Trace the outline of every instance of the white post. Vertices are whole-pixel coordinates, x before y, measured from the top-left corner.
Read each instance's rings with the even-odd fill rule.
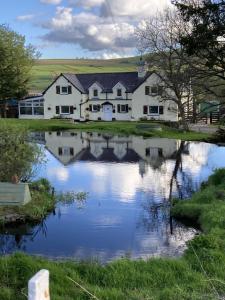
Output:
[[[39,272],[33,277],[29,280],[28,285],[28,300],[50,300],[49,285],[49,271],[47,270],[42,270]]]

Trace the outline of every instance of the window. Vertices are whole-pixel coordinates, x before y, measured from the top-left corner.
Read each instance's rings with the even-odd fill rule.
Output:
[[[61,106],[61,114],[70,114],[70,107],[68,106]]]
[[[98,90],[96,89],[94,89],[93,93],[94,97],[98,97]]]
[[[122,96],[122,89],[117,89],[117,96],[120,97]]]
[[[70,84],[69,86],[65,86],[59,87],[61,86],[56,86],[56,94],[64,94],[62,95],[72,94],[72,87]]]
[[[152,114],[159,114],[159,106],[149,106],[149,113]]]
[[[153,96],[162,95],[163,91],[163,86],[159,86],[155,85],[156,86],[146,86],[145,89],[145,95],[151,95]]]
[[[151,89],[151,95],[157,95],[158,93],[158,87],[156,86],[152,86]]]
[[[61,94],[68,94],[68,87],[67,86],[63,86],[62,88],[61,86]]]
[[[92,111],[95,112],[99,112],[100,110],[100,105],[93,105],[92,107]]]
[[[59,156],[73,156],[74,154],[74,149],[69,147],[60,147],[59,146],[58,151]]]
[[[34,107],[33,110],[33,114],[36,115],[44,115],[44,107],[43,106],[41,107]]]
[[[122,105],[118,104],[117,108],[117,112],[120,113],[127,113],[129,109],[128,104]]]
[[[148,107],[149,106],[145,105],[143,107],[143,114],[148,114]]]
[[[146,157],[150,157],[154,158],[152,157],[158,158],[156,157],[161,157],[163,156],[163,152],[162,148],[152,147],[148,147],[150,148],[146,148],[145,151]]]
[[[32,107],[20,107],[20,115],[32,115]]]
[[[20,115],[44,115],[44,100],[42,99],[33,99],[35,100],[24,101],[20,101],[19,104],[19,111]]]

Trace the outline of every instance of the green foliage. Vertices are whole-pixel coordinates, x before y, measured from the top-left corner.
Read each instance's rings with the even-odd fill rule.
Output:
[[[208,70],[214,71],[217,76],[225,80],[224,74],[225,64],[224,57],[225,45],[221,38],[223,39],[225,34],[225,5],[224,0],[215,1],[209,0],[204,0],[200,2],[194,2],[182,0],[174,0],[175,4],[181,13],[184,20],[191,23],[191,32],[186,33],[182,36],[181,41],[182,45],[184,45],[188,54],[198,56],[201,60],[203,57],[203,63]]]
[[[27,137],[27,132],[24,128],[20,128],[16,126],[8,126],[3,122],[0,127],[0,181],[7,182],[11,182],[13,176],[17,175],[20,180],[28,180],[31,178],[33,170],[33,165],[38,163],[42,161],[43,155],[40,150],[36,145],[27,143],[26,141]]]
[[[31,201],[25,205],[19,206],[0,206],[0,227],[4,227],[6,224],[5,218],[7,218],[7,223],[16,223],[19,219],[19,222],[24,222],[22,223],[29,222],[34,223],[42,221],[47,215],[49,213],[53,211],[57,202],[55,197],[52,194],[52,188],[49,182],[45,179],[41,179],[30,184]],[[6,216],[12,216],[12,219],[11,219]]]
[[[50,193],[52,189],[50,182],[46,179],[44,178],[42,178],[37,181],[31,183],[30,185],[30,189],[35,191],[39,191],[43,192]]]
[[[69,204],[76,203],[79,209],[83,208],[86,203],[88,197],[88,193],[86,192],[80,192],[76,193],[72,191],[68,192],[62,193],[60,193],[56,195],[56,200],[61,203],[65,204]]]
[[[1,60],[0,69],[0,100],[5,100],[13,98],[20,98],[27,94],[29,78],[30,74],[29,74],[35,59],[38,57],[36,50],[30,45],[26,46],[25,37],[13,31],[8,27],[4,25],[0,25],[0,62]]]

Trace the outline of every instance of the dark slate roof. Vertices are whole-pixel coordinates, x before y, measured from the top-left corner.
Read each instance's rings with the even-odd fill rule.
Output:
[[[89,161],[96,162],[94,161],[107,162],[116,162],[125,163],[129,162],[130,163],[139,162],[140,158],[138,154],[132,149],[127,149],[127,151],[124,157],[120,159],[115,155],[114,150],[113,148],[103,148],[103,153],[98,157],[97,158],[91,153],[90,148],[87,148],[83,150],[74,158],[72,160],[70,163],[76,161],[76,160],[81,161]]]
[[[144,78],[139,78],[138,76],[138,72],[121,72],[119,73],[104,73],[82,74],[77,74],[63,73],[62,75],[72,83],[77,89],[83,93],[88,93],[88,89],[95,83],[97,83],[103,88],[103,92],[112,92],[113,87],[119,82],[123,84],[125,87],[127,92],[132,92],[146,80],[151,74],[149,71]]]

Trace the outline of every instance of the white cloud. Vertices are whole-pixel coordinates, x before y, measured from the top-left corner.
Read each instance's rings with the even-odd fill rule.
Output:
[[[117,52],[122,48],[128,50],[135,46],[134,37],[135,26],[126,22],[122,22],[112,23],[111,19],[107,18],[102,18],[90,12],[82,12],[74,15],[71,8],[63,7],[57,7],[56,15],[50,23],[44,25],[50,31],[44,36],[44,40],[61,43],[78,44],[84,49],[92,51],[111,50],[109,51]]]
[[[58,5],[63,1],[61,0],[40,0],[41,3],[48,4]]]
[[[52,23],[53,28],[70,27],[72,24],[73,18],[72,14],[72,10],[71,8],[57,7],[56,16],[57,17],[53,18],[51,23]]]
[[[130,17],[134,17],[142,19],[154,14],[158,11],[162,10],[169,5],[170,5],[170,1],[166,0],[128,0],[124,1],[118,0],[109,0],[111,1],[106,0],[101,7],[102,13],[102,15],[107,16],[113,16]]]
[[[56,14],[48,23],[43,25],[48,31],[43,38],[46,41],[54,43],[65,43],[78,45],[85,50],[95,52],[96,56],[103,55],[107,58],[112,58],[124,56],[129,56],[133,50],[137,47],[137,43],[135,35],[136,26],[142,26],[143,20],[156,13],[156,11],[164,9],[171,2],[168,0],[126,0],[122,1],[118,0],[68,0],[69,7],[65,7],[61,6],[56,8]],[[56,4],[60,0],[42,0],[40,1]],[[73,9],[73,7],[80,7],[79,11]]]
[[[96,7],[101,5],[106,1],[104,0],[70,0],[68,1],[69,5],[74,6],[80,6],[84,8],[85,9],[90,9],[94,7]]]
[[[16,19],[19,21],[28,21],[34,18],[35,15],[31,14],[26,14],[28,15],[22,15],[17,17]]]
[[[115,59],[124,57],[128,57],[127,56],[123,56],[117,53],[103,53],[100,58],[108,60],[106,59]]]

